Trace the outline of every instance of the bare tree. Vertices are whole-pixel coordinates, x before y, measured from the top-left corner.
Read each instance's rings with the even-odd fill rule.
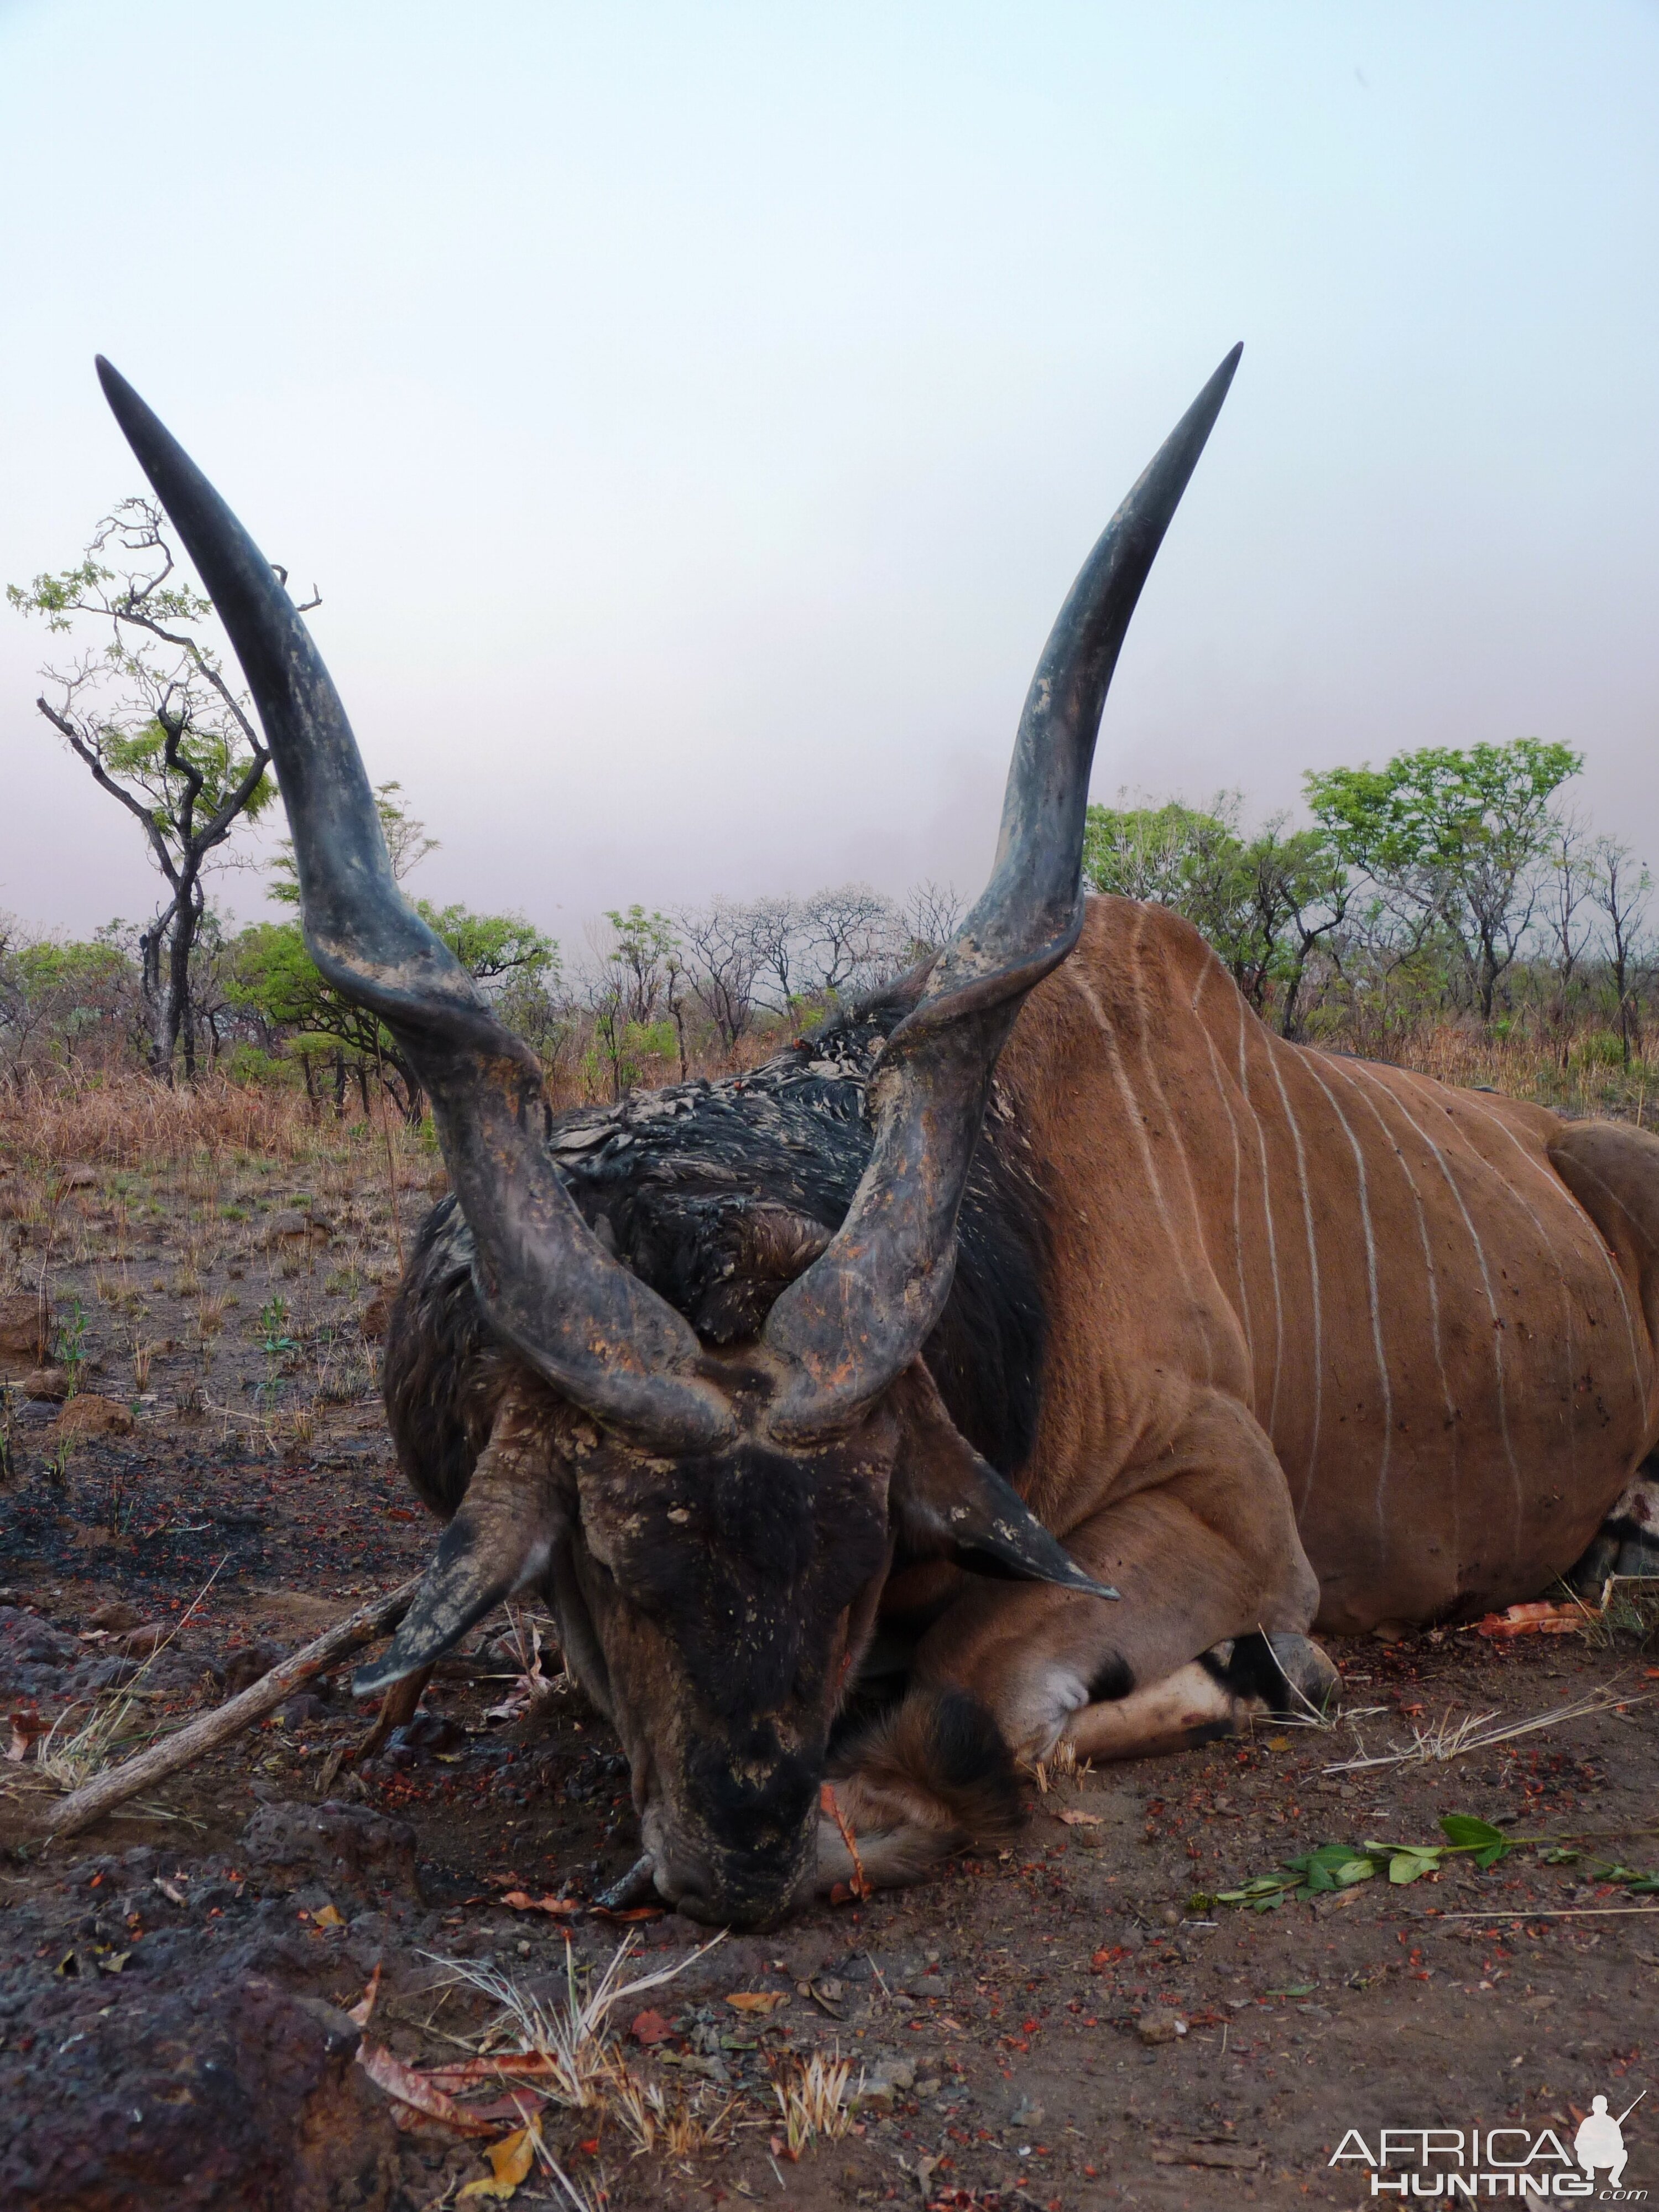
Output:
[[[802,988],[797,974],[801,924],[799,902],[785,896],[752,901],[746,909],[750,945],[756,988],[763,981],[777,1011],[787,1012]]]
[[[50,631],[68,633],[83,618],[109,629],[102,650],[83,652],[67,669],[42,669],[57,697],[40,696],[37,708],[103,788],[138,822],[168,891],[166,902],[141,938],[143,981],[151,1018],[152,1071],[170,1081],[180,1048],[186,1081],[197,1073],[197,1014],[191,991],[191,959],[207,912],[203,870],[238,825],[254,818],[276,794],[264,741],[241,695],[231,687],[210,633],[212,604],[177,574],[178,562],[161,508],[149,499],[128,499],[100,524],[79,566],[7,591],[15,610],[43,617]]]
[[[1589,827],[1577,810],[1564,808],[1555,817],[1547,854],[1547,875],[1540,900],[1544,909],[1544,933],[1556,982],[1556,1020],[1565,1033],[1574,981],[1595,933],[1597,860]]]
[[[913,963],[938,952],[954,939],[963,915],[963,902],[952,884],[942,886],[929,878],[911,890],[902,912],[910,939],[909,959]]]
[[[690,979],[692,991],[712,1024],[725,1051],[729,1054],[752,1024],[757,957],[749,909],[718,897],[706,908],[681,914],[676,918],[690,958]]]
[[[908,940],[902,917],[891,900],[864,884],[850,883],[821,889],[802,902],[799,911],[802,968],[809,989],[828,996],[844,997],[850,988],[884,978],[896,965]]]
[[[1590,896],[1603,918],[1606,956],[1616,1000],[1616,1015],[1625,1065],[1630,1062],[1633,1036],[1639,1048],[1639,1029],[1635,1004],[1644,968],[1644,929],[1653,883],[1649,870],[1614,839],[1602,836],[1594,846]]]

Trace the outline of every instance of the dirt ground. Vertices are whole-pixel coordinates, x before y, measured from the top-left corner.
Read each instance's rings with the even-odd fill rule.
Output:
[[[815,1912],[777,1936],[720,1941],[671,1915],[619,1923],[587,1908],[635,1855],[625,1769],[603,1723],[567,1688],[525,1711],[501,1614],[444,1670],[416,1722],[363,1768],[343,1759],[364,1728],[339,1677],[137,1807],[45,1850],[28,1834],[48,1787],[30,1759],[0,1765],[0,2203],[63,2212],[140,2208],[429,2208],[490,2177],[480,2141],[419,2129],[359,2061],[378,2049],[422,2068],[464,2061],[500,2005],[457,1972],[494,1976],[548,2009],[631,1945],[625,1976],[684,1970],[618,2004],[611,2023],[635,2080],[662,2091],[658,2146],[641,2154],[612,2101],[543,2121],[561,2175],[526,2179],[515,2203],[684,2208],[740,2198],[787,2206],[1190,2207],[1379,2202],[1349,2130],[1376,2152],[1379,2129],[1525,2129],[1533,2174],[1551,2172],[1597,2093],[1630,2117],[1625,2189],[1659,2191],[1659,1899],[1606,1873],[1659,1865],[1655,1765],[1659,1654],[1570,1635],[1495,1645],[1468,1632],[1337,1646],[1346,1718],[1034,1786],[1025,1844],[998,1861],[958,1863],[917,1890]],[[362,1200],[349,1166],[246,1159],[229,1182],[94,1168],[40,1188],[0,1181],[12,1287],[47,1281],[59,1369],[112,1413],[70,1419],[50,1374],[11,1387],[0,1510],[0,1685],[17,1744],[71,1706],[71,1726],[125,1693],[135,1737],[211,1704],[425,1559],[432,1530],[402,1489],[374,1398],[374,1295],[396,1266],[390,1206]],[[1406,1886],[1379,1878],[1265,1912],[1196,1903],[1324,1843],[1434,1843],[1454,1811],[1577,1851],[1553,1863],[1528,1844],[1483,1872],[1466,1855]],[[1526,1719],[1608,1684],[1625,1704],[1449,1759],[1328,1771],[1471,1712]],[[851,2124],[792,2156],[772,2087],[815,2051],[851,2060]],[[368,2027],[347,2017],[379,1969]],[[146,1666],[143,1630],[175,1632]],[[404,1237],[427,1194],[400,1197]]]

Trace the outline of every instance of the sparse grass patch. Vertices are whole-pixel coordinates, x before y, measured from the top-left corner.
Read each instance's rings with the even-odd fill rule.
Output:
[[[1611,1649],[1631,1645],[1645,1651],[1659,1638],[1659,1577],[1613,1576],[1603,1585],[1600,1609],[1588,1611],[1583,1633],[1593,1648]]]
[[[783,2134],[781,2153],[793,2163],[819,2136],[834,2141],[846,2135],[853,2123],[853,2109],[848,2099],[851,2061],[814,2051],[805,2063],[792,2057],[774,2081],[773,2087],[781,2118]]]

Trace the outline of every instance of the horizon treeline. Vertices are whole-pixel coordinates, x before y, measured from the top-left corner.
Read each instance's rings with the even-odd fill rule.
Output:
[[[1091,888],[1167,905],[1200,928],[1259,1016],[1288,1038],[1473,1079],[1503,1052],[1505,1085],[1561,1102],[1621,1106],[1620,1083],[1633,1080],[1639,1121],[1659,996],[1659,947],[1649,927],[1651,877],[1640,857],[1587,821],[1568,793],[1583,758],[1567,744],[1522,737],[1507,743],[1401,750],[1378,769],[1340,767],[1304,776],[1305,822],[1279,813],[1251,826],[1244,793],[1089,808],[1084,872]],[[277,796],[262,731],[233,674],[212,605],[187,576],[160,507],[142,496],[118,502],[70,567],[8,590],[15,611],[76,641],[70,659],[43,667],[40,715],[143,838],[163,894],[148,922],[112,921],[85,940],[50,936],[0,917],[0,1075],[9,1082],[143,1070],[163,1085],[216,1077],[301,1091],[317,1112],[368,1115],[381,1100],[416,1126],[426,1102],[391,1032],[328,988],[303,946],[292,854],[285,845],[264,872],[284,916],[236,927],[208,895],[216,870],[250,865],[235,848]],[[672,913],[639,902],[596,919],[576,945],[559,945],[522,915],[413,902],[509,1024],[539,1053],[560,1104],[749,1066],[838,1007],[892,981],[949,940],[963,915],[956,890],[925,883],[902,901],[854,882],[799,896],[723,899]],[[391,782],[376,794],[394,874],[404,880],[436,847]]]
[[[1259,1016],[1286,1037],[1371,1057],[1421,1061],[1431,1038],[1521,1048],[1537,1071],[1634,1071],[1644,1083],[1659,981],[1659,947],[1649,932],[1650,872],[1625,847],[1589,823],[1565,796],[1582,761],[1570,748],[1525,738],[1507,744],[1402,751],[1381,768],[1336,769],[1305,777],[1308,821],[1246,823],[1243,794],[1089,808],[1084,873],[1091,888],[1167,905],[1200,928]],[[672,912],[637,903],[599,917],[574,946],[560,945],[523,917],[413,901],[511,1026],[541,1055],[555,1098],[567,1103],[750,1066],[824,1017],[892,981],[950,939],[963,910],[955,890],[926,883],[902,902],[854,882],[798,897],[724,898]],[[328,988],[305,950],[296,914],[235,928],[204,897],[182,979],[154,955],[155,927],[114,921],[86,940],[65,940],[0,922],[0,1071],[14,1085],[34,1075],[145,1067],[164,1082],[215,1072],[234,1081],[301,1089],[319,1113],[368,1115],[380,1098],[411,1124],[425,1113],[418,1083],[388,1030]],[[395,870],[404,878],[436,847],[389,783],[377,795]],[[164,971],[182,1004],[169,1060],[157,1064],[155,1000]],[[292,858],[285,847],[268,871],[272,896],[297,908]]]

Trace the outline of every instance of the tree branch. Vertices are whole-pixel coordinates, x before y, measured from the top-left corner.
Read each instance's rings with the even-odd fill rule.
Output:
[[[61,714],[41,696],[37,698],[38,709],[57,728],[87,766],[100,786],[115,798],[143,825],[148,837],[168,883],[178,885],[178,872],[150,811],[142,805],[110,776],[96,753],[67,718]]]

